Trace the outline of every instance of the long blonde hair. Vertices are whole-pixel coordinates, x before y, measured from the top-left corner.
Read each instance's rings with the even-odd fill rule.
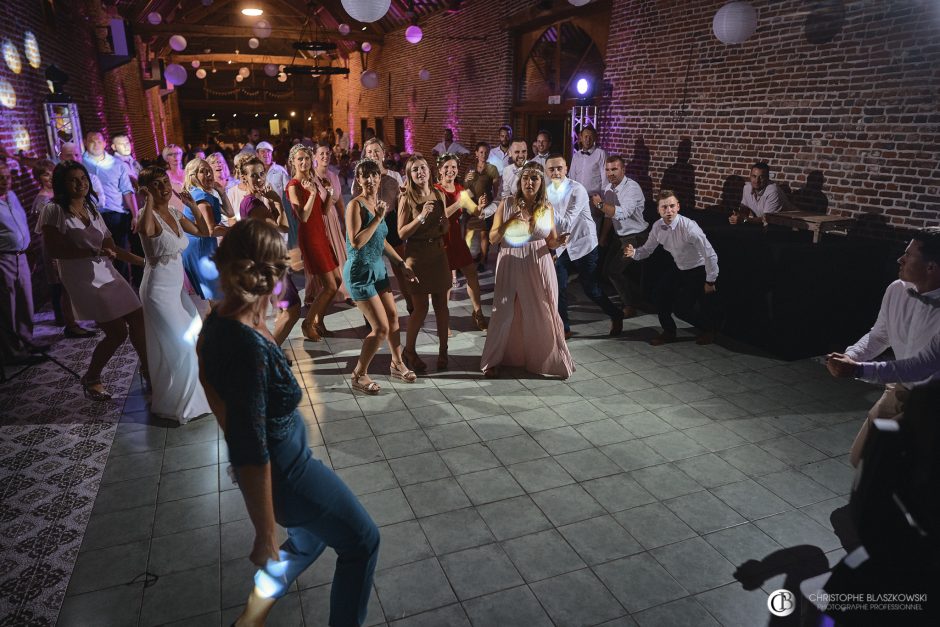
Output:
[[[425,157],[420,153],[414,153],[407,161],[405,167],[404,195],[412,207],[417,207],[420,200],[420,186],[414,183],[412,178],[411,169],[416,162],[423,161],[428,166],[429,174],[429,179],[428,184],[431,194],[443,201],[443,193],[436,189],[430,179],[432,173],[430,165]]]
[[[221,152],[214,152],[207,156],[206,160],[210,167],[214,165],[217,162],[221,164],[223,176],[225,177],[224,183],[227,183],[231,178],[231,171],[225,158]]]
[[[312,150],[304,144],[298,143],[291,147],[288,158],[288,170],[291,177],[295,179],[297,178],[297,174],[294,169],[294,159],[297,153],[303,151],[307,153],[310,158],[311,165],[310,170],[310,176],[312,176],[313,170],[314,154]]]
[[[187,163],[185,167],[184,182],[184,189],[188,191],[195,188],[201,189],[202,191],[209,192],[209,190],[202,188],[197,179],[197,173],[200,167],[204,165],[212,170],[210,164],[205,160],[198,158],[194,158]]]

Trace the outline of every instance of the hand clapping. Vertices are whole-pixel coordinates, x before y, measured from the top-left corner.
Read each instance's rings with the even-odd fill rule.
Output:
[[[624,249],[623,254],[624,258],[633,258],[635,254],[635,249],[632,244],[628,244]]]

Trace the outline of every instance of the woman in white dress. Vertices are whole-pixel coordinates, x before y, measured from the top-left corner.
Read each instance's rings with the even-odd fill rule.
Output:
[[[173,192],[171,181],[162,167],[148,167],[141,171],[138,180],[141,205],[138,228],[147,262],[140,288],[140,298],[144,309],[149,368],[152,388],[151,413],[184,424],[193,418],[211,413],[205,393],[200,383],[195,343],[202,326],[201,319],[190,297],[183,288],[184,272],[180,253],[189,245],[186,235],[207,236],[195,224],[169,205]]]

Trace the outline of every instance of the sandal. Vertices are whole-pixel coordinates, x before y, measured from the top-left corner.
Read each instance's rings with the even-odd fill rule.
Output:
[[[420,358],[414,350],[405,349],[402,353],[402,360],[408,368],[416,372],[425,372],[427,369],[427,365]]]
[[[371,381],[365,384],[360,382],[361,378],[366,376],[366,373],[360,374],[353,371],[351,375],[351,384],[354,390],[358,390],[369,395],[377,395],[382,388],[375,382]]]
[[[112,399],[111,395],[102,389],[102,390],[94,389],[94,386],[101,386],[102,383],[100,377],[92,378],[85,376],[80,379],[84,394],[87,399],[99,402],[108,401]]]
[[[491,367],[484,370],[483,373],[484,377],[488,379],[494,379],[499,378],[500,373],[498,367]]]
[[[302,333],[305,339],[314,342],[318,342],[322,341],[322,337],[318,332],[314,323],[309,320],[305,320],[301,325]]]
[[[416,373],[412,370],[408,369],[404,363],[397,364],[392,361],[390,368],[390,376],[394,379],[400,380],[406,383],[414,383],[417,379]]]
[[[482,310],[472,312],[472,318],[475,323],[480,331],[486,331],[488,324]]]

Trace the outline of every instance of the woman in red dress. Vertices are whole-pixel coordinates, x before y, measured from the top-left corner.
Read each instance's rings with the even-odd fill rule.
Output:
[[[473,309],[472,319],[481,331],[487,329],[487,322],[482,310],[480,284],[474,260],[463,235],[460,219],[463,210],[469,213],[477,211],[476,207],[485,207],[488,202],[485,193],[477,199],[471,199],[462,186],[456,182],[458,170],[458,160],[456,155],[447,153],[438,158],[439,182],[434,186],[444,193],[448,207],[459,202],[461,207],[449,217],[449,231],[445,239],[448,262],[451,271],[459,270],[467,278],[467,290]],[[474,208],[473,201],[479,201]]]
[[[319,186],[312,174],[313,155],[307,146],[298,143],[290,150],[289,161],[292,177],[286,188],[288,199],[299,224],[298,243],[302,255],[307,282],[306,289],[312,290],[312,279],[317,278],[322,289],[311,304],[306,317],[301,326],[304,337],[312,341],[320,341],[324,332],[323,318],[330,303],[334,297],[342,280],[339,266],[326,235],[323,214],[330,209],[326,191]]]

